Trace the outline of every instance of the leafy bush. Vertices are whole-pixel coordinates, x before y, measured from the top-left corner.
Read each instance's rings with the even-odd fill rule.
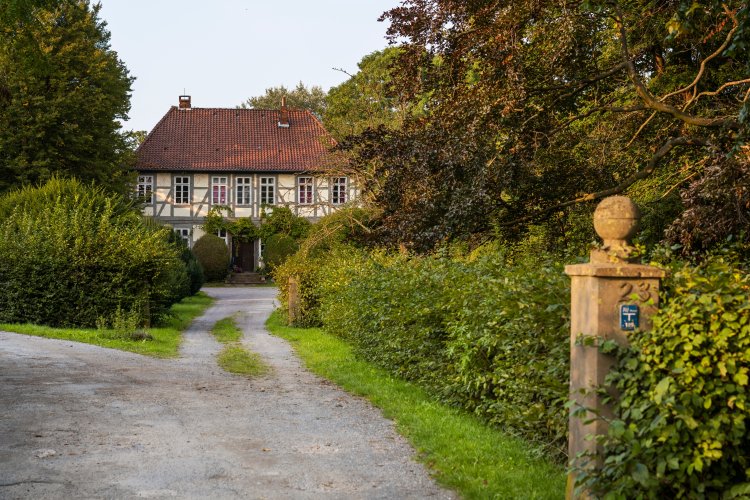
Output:
[[[285,234],[296,240],[301,240],[306,236],[310,228],[311,224],[307,219],[298,216],[293,213],[290,208],[282,206],[273,206],[275,207],[265,208],[261,215],[261,226],[258,232],[261,238],[266,239],[275,234]]]
[[[225,279],[229,271],[229,252],[224,240],[213,234],[205,234],[194,243],[192,251],[203,271],[206,280],[211,281],[220,281]]]
[[[311,257],[308,253],[300,251],[289,257],[281,266],[274,269],[274,279],[279,289],[279,299],[282,310],[287,311],[289,297],[288,290],[290,277],[294,277],[298,283],[300,316],[295,326],[320,326],[319,307],[319,270],[323,260],[319,257]]]
[[[185,268],[176,249],[169,241],[171,229],[146,222],[129,201],[117,195],[110,195],[97,188],[85,186],[74,180],[55,179],[40,188],[26,188],[0,198],[0,212],[6,217],[0,223],[0,322],[34,323],[55,326],[94,326],[98,320],[109,317],[118,310],[127,315],[135,314],[143,323],[154,319],[179,297],[187,279]]]
[[[300,287],[307,321],[316,320],[316,311],[328,331],[352,343],[358,354],[397,375],[420,383],[442,399],[466,408],[499,427],[546,446],[548,453],[562,460],[566,449],[567,413],[565,406],[568,393],[569,285],[562,269],[551,257],[543,255],[514,260],[508,253],[497,249],[479,255],[472,261],[432,257],[412,257],[339,249],[317,259],[314,273],[308,271],[310,262],[296,262],[302,277]]]
[[[265,240],[264,257],[264,262],[271,273],[280,265],[296,252],[299,246],[295,239],[288,235],[279,233],[272,235]]]
[[[605,446],[606,459],[600,475],[582,474],[582,483],[609,498],[746,498],[750,493],[750,404],[748,397],[750,366],[750,275],[724,257],[714,257],[697,266],[685,265],[674,274],[665,303],[653,319],[653,330],[633,335],[631,348],[621,352],[617,368],[609,378],[621,395]]]
[[[186,266],[187,278],[184,291],[181,295],[180,299],[187,296],[196,294],[201,288],[205,281],[203,271],[195,256],[183,238],[179,236],[176,232],[171,231],[169,240],[178,250],[180,258]]]

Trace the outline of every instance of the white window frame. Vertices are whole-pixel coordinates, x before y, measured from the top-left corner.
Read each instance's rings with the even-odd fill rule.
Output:
[[[145,203],[150,204],[154,203],[154,195],[153,191],[154,175],[139,175],[137,181],[137,194],[138,198],[144,201]]]
[[[229,205],[230,201],[229,199],[228,180],[228,176],[211,176],[211,205]],[[223,194],[223,201],[222,198],[222,192]]]
[[[276,199],[276,177],[260,177],[259,182],[259,201],[261,205],[275,205]],[[270,197],[271,201],[269,202],[269,195],[268,191],[270,188]]]
[[[229,246],[228,245],[228,233],[226,229],[218,229],[216,235],[224,241],[225,245]]]
[[[191,187],[190,176],[185,175],[174,176],[174,201],[175,205],[189,205],[191,197]]]
[[[174,230],[183,241],[187,244],[188,248],[192,248],[192,241],[191,234],[192,232],[190,228],[174,228]]]
[[[297,188],[297,203],[300,205],[312,205],[314,202],[314,178],[311,176],[300,176],[297,179],[298,190]]]
[[[236,198],[235,196],[236,205],[241,206],[252,206],[252,177],[238,177],[235,179],[236,193]]]
[[[339,177],[333,177],[331,180],[331,201],[333,205],[341,205],[347,203],[348,199],[348,178],[344,176]]]

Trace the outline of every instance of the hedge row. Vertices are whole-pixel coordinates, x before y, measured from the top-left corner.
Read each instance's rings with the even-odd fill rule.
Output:
[[[542,254],[515,256],[497,247],[471,259],[404,256],[358,250],[339,245],[322,253],[296,254],[278,272],[284,301],[286,277],[296,275],[301,285],[303,324],[319,324],[352,344],[358,354],[397,375],[421,384],[442,400],[465,407],[495,425],[545,447],[549,454],[564,461],[567,441],[569,358],[569,282],[558,259]],[[609,381],[622,393],[605,443],[606,456],[603,469],[597,474],[579,471],[585,487],[604,498],[747,498],[750,494],[750,402],[750,273],[735,259],[717,254],[696,265],[672,260],[670,277],[665,281],[661,309],[653,319],[654,329],[632,335],[632,347],[614,352],[619,359]]]
[[[599,474],[582,474],[583,483],[604,498],[750,498],[750,275],[741,265],[723,256],[713,256],[697,266],[684,264],[675,267],[669,280],[661,309],[654,318],[653,330],[633,335],[631,348],[620,351],[617,368],[609,377],[621,394],[605,445],[606,459]]]
[[[107,322],[117,310],[138,314],[144,322],[154,320],[172,304],[191,292],[191,281],[181,256],[182,250],[172,237],[170,229],[145,221],[129,200],[71,180],[55,180],[39,188],[29,188],[5,195],[0,202],[0,322],[25,322],[58,326],[93,326]]]
[[[545,256],[513,260],[505,251],[489,251],[471,261],[428,257],[420,258],[371,253],[342,247],[309,260],[296,255],[282,267],[279,277],[284,301],[285,276],[294,274],[300,282],[304,324],[322,322],[327,330],[349,341],[358,354],[399,376],[418,382],[449,403],[461,405],[497,426],[544,446],[550,454],[562,459],[566,447],[567,413],[565,407],[568,391],[569,285],[560,265]]]

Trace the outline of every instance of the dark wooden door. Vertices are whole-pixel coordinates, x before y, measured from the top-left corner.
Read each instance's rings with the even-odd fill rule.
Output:
[[[255,264],[254,254],[255,242],[251,241],[252,242],[239,242],[236,257],[236,265],[240,267],[245,272],[253,272]]]

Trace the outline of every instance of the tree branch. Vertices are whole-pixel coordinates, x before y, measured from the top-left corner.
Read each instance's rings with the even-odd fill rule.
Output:
[[[634,63],[630,57],[627,41],[627,34],[625,28],[624,17],[620,11],[618,14],[617,22],[619,25],[621,49],[623,54],[623,61],[626,65],[629,77],[635,88],[636,93],[648,108],[661,112],[669,114],[687,124],[696,126],[709,127],[725,127],[736,129],[741,126],[737,121],[730,118],[708,118],[692,115],[659,100],[648,90],[640,78]]]
[[[500,225],[506,227],[535,221],[545,217],[552,213],[557,212],[563,209],[577,204],[596,200],[621,193],[636,182],[650,176],[654,171],[660,160],[665,156],[673,149],[678,146],[699,146],[704,147],[713,145],[709,140],[701,138],[677,137],[668,140],[651,158],[645,167],[627,178],[614,187],[593,193],[588,193],[571,200],[561,203],[545,209],[535,214],[526,216]]]
[[[660,98],[659,100],[663,101],[670,97],[687,91],[695,87],[702,77],[705,71],[707,63],[722,53],[727,47],[738,28],[738,23],[735,16],[730,13],[724,6],[726,12],[733,22],[734,26],[729,32],[723,43],[718,49],[701,61],[700,67],[698,73],[692,83],[681,89],[672,92]],[[684,110],[696,97],[694,96],[683,109]]]

